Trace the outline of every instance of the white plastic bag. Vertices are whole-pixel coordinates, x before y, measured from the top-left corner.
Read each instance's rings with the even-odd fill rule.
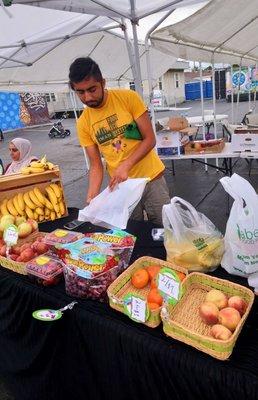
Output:
[[[258,271],[258,197],[254,189],[248,181],[236,174],[233,174],[232,177],[225,177],[220,180],[225,190],[234,198],[234,202],[232,206],[226,228],[225,239],[225,253],[221,263],[222,267],[230,273],[246,277]]]
[[[192,271],[197,271],[206,272],[214,270],[220,263],[224,249],[223,239],[221,234],[207,217],[201,213],[197,212],[195,208],[189,203],[178,197],[173,197],[169,205],[164,205],[162,214],[164,229],[164,244],[166,249],[168,261]]]
[[[137,178],[133,179],[129,179],[117,185],[117,186],[112,192],[108,187],[104,190],[90,202],[90,204],[83,209],[79,211],[78,219],[81,221],[88,221],[95,225],[101,226],[109,229],[116,228],[125,229],[129,218],[141,198],[146,185],[149,180],[148,178]]]

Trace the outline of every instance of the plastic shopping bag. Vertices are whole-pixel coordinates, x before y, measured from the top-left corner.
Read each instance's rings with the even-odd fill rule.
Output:
[[[216,267],[220,265],[221,260],[224,250],[223,238],[221,234],[207,217],[201,213],[197,212],[195,208],[189,203],[178,197],[173,197],[169,205],[164,205],[162,214],[164,229],[164,243],[167,254],[167,261],[185,268],[191,271],[199,271],[204,272],[213,271]]]
[[[148,178],[138,178],[134,179],[129,179],[117,185],[117,186],[112,192],[108,187],[104,190],[90,202],[90,204],[83,209],[79,211],[78,219],[82,221],[88,221],[95,225],[96,225],[110,229],[115,228],[125,229],[129,218],[141,198],[146,185],[149,180]]]
[[[226,228],[225,239],[225,253],[221,263],[222,267],[230,273],[246,277],[258,271],[258,197],[254,189],[248,181],[236,174],[231,177],[225,177],[220,180],[225,190],[234,198],[234,202],[232,206]]]

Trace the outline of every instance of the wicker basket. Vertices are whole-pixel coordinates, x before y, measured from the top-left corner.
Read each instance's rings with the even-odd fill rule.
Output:
[[[0,256],[0,265],[5,268],[9,269],[15,272],[23,275],[27,275],[26,268],[26,262],[17,262],[15,261],[2,256]],[[38,236],[41,236],[46,234],[37,230],[25,238],[23,239],[18,239],[17,245],[20,246],[26,243],[31,243],[35,241]]]
[[[171,305],[167,305],[162,308],[161,317],[163,324],[163,329],[166,334],[174,338],[192,346],[220,360],[226,360],[231,354],[236,341],[250,310],[254,300],[254,293],[249,289],[243,286],[233,283],[229,281],[217,278],[197,272],[192,272],[183,282],[183,295],[180,300],[175,306]],[[199,305],[203,302],[207,292],[212,289],[216,289],[220,290],[229,296],[238,295],[242,297],[247,302],[248,306],[246,311],[233,334],[228,340],[220,340],[216,339],[211,336],[211,327],[203,322],[199,315]]]
[[[134,294],[143,298],[146,299],[150,288],[150,283],[144,289],[138,289],[134,287],[131,283],[131,277],[134,272],[139,269],[151,265],[158,265],[172,269],[176,271],[183,272],[186,276],[188,272],[183,268],[178,266],[174,267],[169,262],[154,258],[145,256],[138,259],[121,274],[109,287],[107,291],[110,306],[116,310],[124,313],[124,303],[123,298],[129,293]],[[160,324],[161,320],[160,316],[161,306],[159,309],[150,311],[149,318],[144,324],[150,327],[155,328]]]

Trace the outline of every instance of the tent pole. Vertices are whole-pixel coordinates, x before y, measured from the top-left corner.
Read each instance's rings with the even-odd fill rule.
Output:
[[[239,66],[238,79],[237,94],[237,103],[236,114],[237,122],[239,117],[238,115],[239,109],[239,105],[240,89],[240,77],[242,66],[242,58],[241,58]]]
[[[249,82],[248,97],[248,113],[251,109],[251,81],[252,83],[251,74],[251,68],[249,65],[248,70]]]
[[[149,99],[149,107],[151,114],[151,120],[154,131],[156,135],[155,120],[154,104],[152,103],[153,95],[152,73],[151,66],[150,57],[149,50],[150,52],[149,39],[151,34],[169,15],[175,10],[173,9],[167,13],[160,19],[158,20],[156,24],[151,27],[146,34],[145,39],[145,43],[146,55],[145,53],[146,58],[147,74],[148,79]]]
[[[231,64],[231,120],[233,125],[234,123],[234,95],[233,80],[232,81],[233,73],[233,68]]]
[[[216,94],[215,89],[216,91],[215,82],[215,74],[214,57],[214,52],[212,55],[212,83],[213,101],[213,108],[214,126],[214,136],[216,140],[217,138],[217,131],[216,114]],[[216,166],[218,166],[218,159],[216,159]]]
[[[78,118],[76,108],[75,97],[74,92],[71,91],[71,89],[69,89],[70,96],[72,104],[74,114],[76,122],[77,122]],[[86,155],[86,151],[84,147],[82,147],[83,152],[85,160],[86,168],[88,171],[90,167],[90,166],[87,154]]]
[[[131,66],[134,79],[135,82],[137,74],[138,73],[136,73],[134,56],[131,42],[129,38],[127,28],[124,20],[122,18],[122,28],[124,35],[125,40],[126,42],[127,50]]]
[[[257,84],[255,83],[254,97],[254,101],[253,110],[255,110],[256,106],[256,98],[257,88]],[[256,74],[257,72],[258,65],[256,61],[255,68]],[[256,78],[255,81],[256,82],[257,82]]]
[[[136,71],[135,84],[136,90],[142,97],[143,95],[142,83],[141,76],[140,59],[138,43],[137,28],[138,20],[136,19],[135,6],[135,0],[130,0],[131,10],[132,17],[131,22],[133,34],[134,57],[135,61],[135,67]]]
[[[202,124],[202,130],[203,140],[205,140],[205,127],[204,110],[204,102],[203,85],[203,79],[202,68],[202,64],[203,63],[199,62],[199,66],[200,82],[200,86],[201,102],[201,106]],[[208,169],[208,167],[206,164],[205,166],[205,170],[207,173]],[[205,162],[207,162],[207,159],[205,159]]]

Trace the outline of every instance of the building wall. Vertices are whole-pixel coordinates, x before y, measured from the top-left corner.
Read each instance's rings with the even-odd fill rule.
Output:
[[[184,73],[183,69],[169,69],[160,79],[162,86],[163,97],[162,100],[162,106],[173,106],[177,104],[181,103],[185,101],[185,82]],[[53,96],[49,96],[50,100],[48,103],[48,107],[50,116],[51,116],[56,112],[65,111],[69,111],[73,110],[73,108],[70,97],[69,93],[56,93],[54,102],[53,100]],[[143,81],[143,98],[146,104],[149,104],[149,90],[147,81]],[[119,86],[121,89],[124,88],[129,89],[130,87],[129,82],[121,82]],[[83,109],[83,105],[76,95],[77,109]],[[160,89],[158,80],[154,89]],[[118,88],[118,86],[112,85],[107,85],[111,88]],[[178,87],[176,87],[176,77],[178,77]]]
[[[167,105],[170,106],[180,103],[184,102],[185,100],[185,84],[184,71],[182,70],[169,70],[163,75],[162,80],[163,89]]]

